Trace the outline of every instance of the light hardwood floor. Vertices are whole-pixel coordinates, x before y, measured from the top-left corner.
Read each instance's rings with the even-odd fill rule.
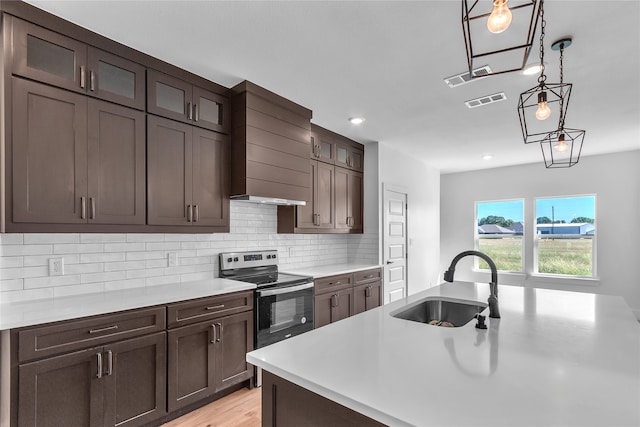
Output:
[[[168,423],[162,425],[162,427],[260,427],[261,423],[261,388],[255,388],[251,390],[244,388],[187,414]]]

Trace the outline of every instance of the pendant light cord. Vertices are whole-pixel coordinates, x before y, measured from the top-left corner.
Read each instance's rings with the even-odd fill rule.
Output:
[[[541,24],[540,45],[539,49],[540,67],[540,76],[538,77],[538,81],[541,87],[543,86],[546,79],[544,61],[544,40],[545,34],[546,22],[544,18],[544,0],[540,0],[540,7],[539,12],[541,20]]]
[[[559,103],[560,108],[559,131],[563,131],[564,125],[564,100],[563,87],[564,89],[563,80],[563,61],[564,43],[560,43],[560,98]]]

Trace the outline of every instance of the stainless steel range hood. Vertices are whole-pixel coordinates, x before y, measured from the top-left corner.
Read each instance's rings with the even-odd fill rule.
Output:
[[[248,202],[267,204],[277,205],[296,206],[306,206],[306,201],[294,200],[290,200],[279,198],[274,198],[258,196],[244,195],[238,195],[236,196],[231,196],[231,200],[243,201]]]

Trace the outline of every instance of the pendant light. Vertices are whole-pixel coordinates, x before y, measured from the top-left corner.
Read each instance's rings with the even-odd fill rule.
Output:
[[[481,59],[483,65],[488,64],[492,71],[489,75],[501,74],[521,70],[525,67],[533,44],[539,15],[538,10],[541,0],[462,0],[462,23],[469,71],[469,75],[473,78],[474,63],[475,59]]]
[[[540,143],[546,168],[565,168],[574,166],[579,160],[586,131],[585,130],[565,128],[564,117],[566,113],[566,107],[563,103],[562,97],[559,106],[561,113],[561,119],[557,130],[550,132]],[[560,50],[560,81],[563,82],[563,67],[564,49],[572,44],[572,40],[569,38],[559,40],[552,45],[552,50]]]
[[[523,138],[525,144],[543,141],[550,132],[560,128],[559,124],[564,122],[567,107],[569,102],[572,84],[562,82],[562,63],[561,67],[561,83],[547,83],[546,78],[544,60],[544,42],[546,23],[544,16],[544,0],[540,0],[540,6],[539,10],[541,23],[540,46],[539,50],[540,72],[538,79],[538,85],[520,94],[518,106],[518,111]],[[572,42],[568,39],[563,39],[567,46]],[[561,41],[554,43],[555,47]]]

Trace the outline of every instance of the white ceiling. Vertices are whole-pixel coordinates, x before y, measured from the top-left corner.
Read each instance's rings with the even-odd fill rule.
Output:
[[[378,141],[422,159],[444,173],[536,162],[544,166],[538,144],[523,145],[517,111],[518,94],[537,85],[537,77],[513,73],[486,78],[452,89],[442,79],[465,71],[467,65],[461,26],[461,1],[85,1],[29,0],[34,5],[122,43],[229,87],[247,79],[313,110],[313,122],[362,142]],[[575,1],[547,0],[545,6],[547,24],[545,41],[548,82],[559,82],[558,53],[550,50],[551,43],[564,36],[573,36],[573,44],[565,53],[565,82],[574,83],[566,126],[587,130],[583,155],[640,149],[640,1]],[[480,108],[468,109],[463,101],[504,90],[508,100]],[[366,116],[366,122],[357,128],[346,120],[353,116]],[[528,61],[536,61],[538,42]],[[490,161],[480,159],[485,153],[494,155]]]

